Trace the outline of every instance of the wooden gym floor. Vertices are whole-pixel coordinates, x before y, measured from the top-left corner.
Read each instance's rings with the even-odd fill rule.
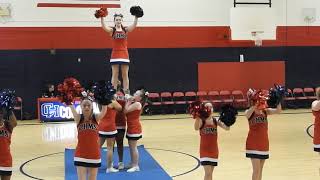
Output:
[[[313,152],[312,138],[307,134],[306,129],[313,124],[313,117],[309,110],[305,109],[298,110],[285,110],[282,114],[278,115],[269,116],[270,159],[266,161],[263,176],[263,180],[315,180],[319,179],[320,157],[317,153]],[[34,177],[33,179],[42,179],[55,180],[64,179],[64,148],[69,147],[74,148],[76,143],[75,136],[75,124],[70,122],[55,124],[40,124],[36,121],[20,121],[18,126],[14,131],[11,148],[14,160],[14,170],[12,180],[21,180],[32,179],[24,174]],[[144,134],[144,138],[138,144],[144,144],[147,149],[164,169],[176,180],[194,180],[203,179],[204,172],[202,167],[198,167],[198,161],[194,157],[199,157],[198,149],[199,145],[199,133],[193,130],[193,121],[189,115],[183,114],[179,115],[162,115],[144,116],[142,121]],[[214,179],[223,180],[247,180],[251,179],[251,163],[249,159],[245,158],[245,143],[248,130],[248,123],[243,115],[239,115],[236,124],[227,132],[219,128],[219,147],[220,151],[219,166],[214,169]],[[309,133],[313,134],[312,126]],[[21,168],[24,173],[26,174],[21,173]]]

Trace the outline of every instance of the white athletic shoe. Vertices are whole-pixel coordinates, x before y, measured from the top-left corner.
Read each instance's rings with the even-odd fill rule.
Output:
[[[106,173],[112,173],[119,172],[119,170],[112,167],[111,168],[107,168],[106,171]]]
[[[124,163],[123,162],[119,162],[118,164],[118,168],[119,170],[123,170],[124,168]]]
[[[132,172],[136,172],[140,171],[140,170],[139,166],[135,166],[127,170],[127,172],[132,173]]]
[[[130,163],[129,165],[127,165],[123,168],[128,169],[129,169],[133,167]]]

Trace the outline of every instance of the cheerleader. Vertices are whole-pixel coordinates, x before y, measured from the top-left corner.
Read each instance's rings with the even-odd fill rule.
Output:
[[[129,69],[129,63],[130,63],[127,45],[127,39],[128,33],[133,31],[136,27],[138,22],[138,18],[139,17],[135,16],[133,24],[129,26],[123,26],[123,15],[121,14],[114,14],[114,24],[116,24],[112,27],[106,26],[104,21],[104,17],[101,17],[101,23],[102,27],[112,38],[112,47],[113,47],[110,61],[112,70],[112,77],[111,82],[114,87],[116,87],[118,80],[120,66],[121,68],[121,72],[123,83],[124,92],[127,94],[130,94],[129,89],[129,79],[128,75]]]
[[[101,165],[101,161],[99,141],[98,130],[98,123],[101,118],[105,115],[106,111],[106,106],[102,106],[101,113],[97,115],[93,114],[93,108],[92,101],[86,97],[81,101],[80,105],[82,114],[78,114],[74,106],[73,105],[69,105],[73,114],[75,121],[77,125],[78,135],[78,143],[75,152],[74,163],[77,168],[78,180],[86,180],[87,175],[89,180],[96,180],[97,178],[98,169]]]
[[[316,90],[316,94],[317,100],[313,101],[312,106],[312,111],[315,118],[314,127],[314,135],[313,139],[314,147],[314,151],[319,153],[320,155],[320,88],[317,88]]]
[[[269,150],[268,127],[268,122],[267,117],[268,115],[277,114],[281,112],[281,102],[274,108],[267,108],[267,95],[260,91],[250,91],[248,95],[250,102],[250,108],[245,111],[245,115],[248,120],[249,126],[249,131],[246,142],[246,157],[251,159],[253,171],[252,176],[252,180],[262,180],[262,173],[265,160],[269,158]]]
[[[200,109],[199,115],[195,115],[194,118],[195,118],[194,129],[199,132],[200,136],[200,161],[202,166],[203,166],[205,173],[204,180],[212,180],[213,178],[213,173],[214,167],[218,165],[218,157],[219,153],[217,140],[218,136],[217,129],[218,126],[224,129],[224,130],[228,130],[231,129],[227,126],[221,121],[213,117],[212,112],[213,107],[211,103],[207,102],[201,104],[200,107],[204,106],[201,111]]]
[[[12,111],[8,111],[9,116],[9,120],[4,120],[5,115],[4,115],[6,110],[2,109],[0,111],[0,174],[1,180],[9,180],[11,179],[12,171],[12,156],[10,150],[11,138],[13,130],[17,125],[17,121],[15,116],[13,112]]]
[[[117,130],[115,120],[116,114],[117,112],[122,110],[122,106],[115,100],[113,99],[110,104],[107,105],[107,111],[103,118],[101,120],[99,126],[100,148],[101,147],[102,147],[106,140],[107,144],[107,166],[106,173],[118,172],[119,170],[114,168],[113,165],[113,149],[115,141],[115,137],[116,137],[118,131]]]
[[[116,139],[117,149],[119,159],[118,168],[120,170],[124,169],[123,156],[123,141],[126,130],[126,116],[124,113],[124,108],[120,111],[117,111],[116,114],[115,120],[117,131]],[[117,96],[116,100],[122,107],[125,107],[126,100],[125,99],[124,94],[121,90],[119,85],[118,83]]]
[[[125,106],[124,113],[126,114],[127,120],[127,132],[126,137],[128,140],[130,150],[131,162],[130,167],[132,167],[127,170],[127,172],[133,172],[140,171],[139,164],[139,153],[137,147],[137,141],[142,138],[142,127],[140,121],[140,116],[147,98],[148,93],[143,89],[136,91],[131,99],[129,99]]]

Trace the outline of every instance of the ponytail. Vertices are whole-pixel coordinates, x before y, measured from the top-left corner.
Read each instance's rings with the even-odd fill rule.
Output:
[[[140,102],[142,106],[142,110],[145,106],[146,102],[147,102],[149,93],[144,89],[140,89],[141,94],[140,98],[141,96],[141,101]]]

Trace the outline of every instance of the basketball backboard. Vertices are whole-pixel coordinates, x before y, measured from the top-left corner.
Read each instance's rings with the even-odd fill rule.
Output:
[[[259,35],[262,40],[276,40],[276,25],[277,27],[275,9],[267,7],[237,7],[235,8],[231,8],[230,15],[231,40],[253,40],[252,32],[264,32]]]

